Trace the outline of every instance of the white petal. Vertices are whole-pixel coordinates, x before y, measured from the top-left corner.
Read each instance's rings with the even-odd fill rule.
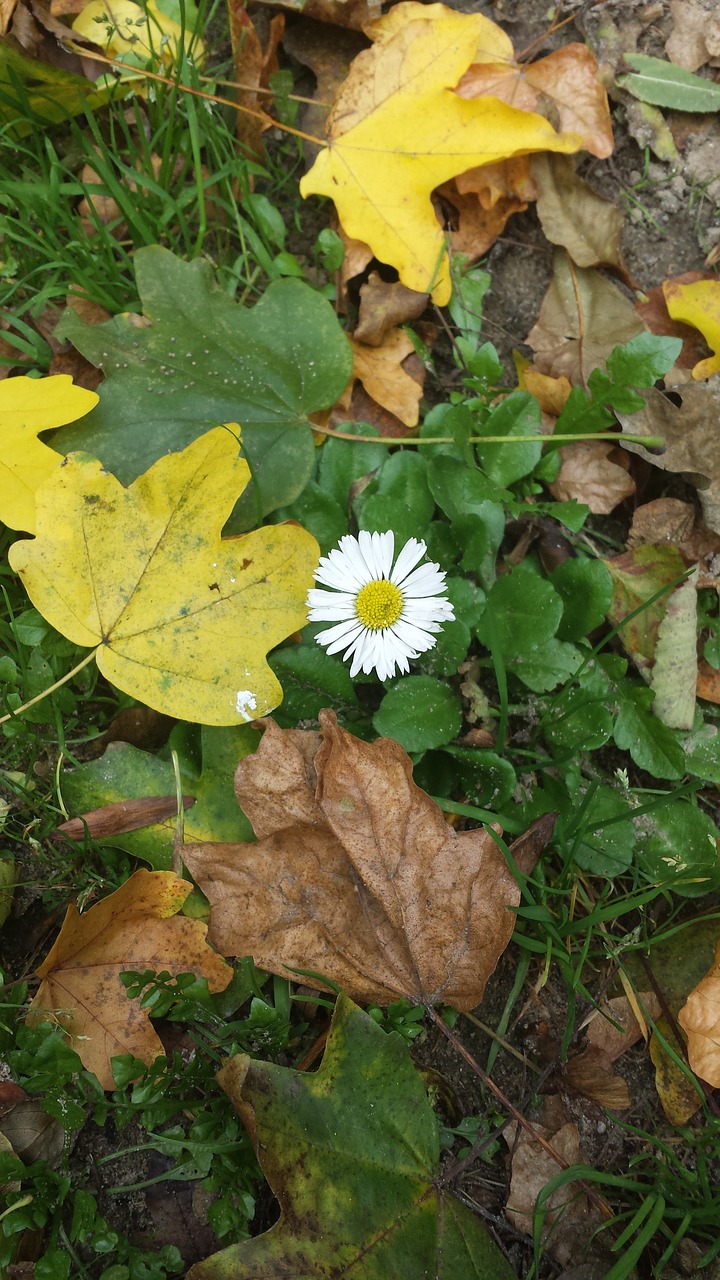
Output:
[[[403,595],[407,597],[428,596],[438,595],[446,589],[445,582],[445,572],[439,571],[437,565],[430,563],[421,566],[410,573],[402,585]]]
[[[321,558],[315,577],[316,581],[328,586],[344,590],[357,590],[368,582],[367,569],[359,552],[357,541],[352,535],[346,535],[340,539],[339,547],[332,550],[327,557]]]
[[[337,652],[347,644],[351,643],[363,629],[362,624],[356,620],[352,621],[342,621],[336,626],[319,632],[316,637],[316,642],[328,647],[328,652],[332,653]]]
[[[425,652],[436,644],[436,640],[431,631],[441,631],[440,627],[435,624],[430,624],[426,630],[400,620],[394,624],[393,630],[397,638],[408,651],[408,656],[417,657],[419,653]]]
[[[357,598],[354,594],[345,592],[335,592],[313,589],[308,592],[307,605],[310,621],[333,620],[341,620],[356,617],[355,603]]]
[[[426,553],[426,546],[425,542],[411,538],[401,550],[390,576],[390,580],[397,585],[403,584],[405,578]]]

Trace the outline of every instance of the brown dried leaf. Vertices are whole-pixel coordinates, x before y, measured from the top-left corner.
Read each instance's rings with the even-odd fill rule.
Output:
[[[700,589],[709,588],[720,589],[720,535],[706,528],[702,520],[697,520],[694,505],[670,498],[659,498],[636,509],[627,540],[628,549],[651,543],[658,545],[666,544],[676,546],[688,565],[697,564],[696,586]]]
[[[7,34],[18,0],[0,0],[0,37],[3,37]]]
[[[531,171],[538,190],[537,211],[545,235],[551,243],[564,247],[577,265],[586,268],[610,264],[625,277],[627,273],[620,252],[620,244],[624,222],[623,214],[614,204],[598,194],[575,171],[575,164],[571,157],[544,153],[531,158]]]
[[[587,505],[594,514],[608,514],[626,498],[635,492],[635,483],[625,465],[621,450],[608,441],[579,441],[563,447],[560,451],[562,461],[558,477],[549,487],[550,491],[558,501],[576,500]]]
[[[612,128],[606,92],[598,77],[598,64],[594,55],[586,45],[574,42],[535,62],[524,65],[482,63],[471,66],[460,82],[457,92],[463,97],[474,98],[487,93],[523,110],[535,111],[546,116],[558,131],[577,133],[582,136],[584,149],[601,158],[607,158],[613,151]]]
[[[673,22],[673,30],[666,42],[665,49],[670,61],[692,73],[709,62],[717,66],[717,59],[720,54],[720,17],[696,0],[671,0],[670,11]]]
[[[643,445],[627,442],[625,448],[639,455],[660,469],[684,474],[697,488],[706,524],[714,532],[720,534],[720,435],[716,427],[720,414],[720,379],[715,378],[705,382],[686,383],[668,389],[681,403],[679,407],[655,388],[643,393],[646,403],[645,408],[631,415],[618,413],[618,418],[624,430],[639,435],[650,434],[665,437],[665,450],[661,453],[651,453]]]
[[[341,27],[347,27],[360,31],[370,22],[379,17],[381,10],[380,0],[254,0],[256,4],[277,6],[307,18]]]
[[[317,81],[312,103],[302,110],[301,123],[304,132],[319,139],[325,135],[327,118],[335,98],[348,74],[351,62],[368,44],[359,32],[314,21],[306,16],[293,22],[284,32],[282,42],[285,52],[312,71]],[[305,140],[303,146],[306,161],[309,168],[321,149],[321,144]]]
[[[178,914],[192,886],[171,873],[142,871],[135,872],[119,889],[80,915],[73,905],[69,906],[60,934],[36,974],[42,981],[28,1011],[28,1023],[34,1026],[53,1012],[72,1042],[86,1069],[95,1073],[104,1089],[114,1088],[110,1057],[129,1053],[149,1063],[162,1052],[162,1045],[149,1020],[148,1011],[129,999],[118,975],[125,970],[167,970],[174,974],[191,971],[206,976],[211,992],[225,990],[233,970],[207,946],[205,925]]]
[[[394,328],[387,333],[381,346],[370,347],[349,337],[353,352],[353,371],[350,388],[358,379],[372,398],[394,415],[407,427],[415,426],[418,421],[423,377],[415,378],[404,368],[404,361],[415,353],[411,340],[401,328]],[[420,364],[421,376],[425,372]]]
[[[574,267],[565,251],[555,250],[553,278],[541,306],[539,318],[526,340],[536,354],[535,363],[541,372],[556,376],[565,375],[575,384],[584,384],[592,369],[603,367],[610,352],[645,330],[632,304],[612,282],[595,270]]]
[[[528,1235],[532,1235],[535,1203],[540,1190],[559,1172],[559,1165],[541,1145],[523,1129],[510,1125],[505,1131],[506,1140],[513,1153],[510,1192],[505,1212],[512,1225]],[[550,1226],[554,1228],[548,1239],[548,1250],[564,1265],[578,1257],[585,1248],[597,1216],[575,1183],[560,1188],[549,1198],[542,1235],[547,1236]],[[588,1163],[580,1143],[578,1127],[562,1115],[557,1098],[546,1101],[543,1117],[546,1123],[533,1123],[533,1127],[551,1146],[568,1166]]]
[[[703,658],[698,661],[698,672],[696,690],[697,697],[716,704],[720,704],[720,672],[711,666]]]
[[[381,347],[389,330],[419,318],[428,306],[429,295],[409,289],[399,281],[392,283],[385,283],[377,272],[372,272],[367,282],[360,289],[359,321],[354,332],[354,341],[373,347]]]
[[[289,969],[311,970],[337,983],[356,1000],[386,1003],[402,995],[431,1005],[441,1001],[466,1011],[480,1002],[487,981],[510,938],[519,892],[490,833],[480,830],[455,833],[432,800],[413,783],[410,759],[398,744],[386,738],[367,744],[339,727],[332,711],[320,712],[321,734],[280,728],[269,719],[258,752],[242,761],[236,773],[236,794],[258,837],[258,844],[193,844],[184,848],[183,860],[212,903],[210,938],[225,955],[252,955],[259,966],[285,976]]]
[[[592,1046],[568,1060],[563,1075],[564,1083],[577,1093],[602,1106],[617,1110],[627,1110],[631,1105],[631,1098],[626,1081],[612,1069],[611,1060],[605,1051],[596,1046]]]
[[[687,1049],[689,1065],[696,1075],[713,1087],[720,1087],[720,943],[717,944],[714,963],[706,975],[690,993],[685,1003],[678,1013],[678,1021],[688,1037]]]
[[[537,189],[530,175],[528,156],[518,156],[511,159],[474,167],[439,187],[436,192],[455,209],[457,218],[451,220],[451,242],[454,253],[464,253],[471,262],[479,259],[501,234],[510,216],[527,208],[529,202],[536,198]]]
[[[238,106],[236,117],[236,131],[238,140],[247,153],[260,158],[265,154],[261,135],[269,122],[259,118],[264,104],[257,91],[261,84],[264,59],[263,50],[256,29],[246,10],[243,0],[228,0],[227,8],[229,32],[232,51],[234,75],[237,86],[234,93]]]
[[[642,1037],[643,1031],[626,996],[620,996],[602,1002],[587,1026],[587,1039],[591,1046],[602,1050],[607,1054],[609,1061],[613,1062]],[[659,1001],[653,992],[642,992],[637,996],[641,1004],[653,1020],[657,1020],[661,1013]]]
[[[701,1098],[696,1087],[686,1071],[682,1071],[666,1050],[654,1031],[650,1041],[650,1054],[655,1070],[655,1086],[664,1112],[670,1122],[676,1126],[685,1125],[700,1108]],[[665,1039],[677,1050],[678,1048],[673,1030],[665,1017],[658,1019],[658,1028]]]

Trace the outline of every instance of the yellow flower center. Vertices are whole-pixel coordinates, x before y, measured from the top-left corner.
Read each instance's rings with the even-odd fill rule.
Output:
[[[373,630],[384,629],[392,625],[400,618],[403,607],[403,597],[399,587],[386,580],[375,580],[365,585],[358,593],[355,605],[357,616],[366,628]]]

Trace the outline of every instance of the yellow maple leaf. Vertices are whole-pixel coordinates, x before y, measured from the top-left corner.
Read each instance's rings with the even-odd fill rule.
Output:
[[[132,0],[91,0],[72,23],[72,30],[103,49],[110,56],[134,65],[144,65],[151,57],[169,67],[178,62],[179,50],[192,51],[195,62],[201,62],[205,54],[205,47],[202,41],[163,12],[154,0],[148,0],[143,8]]]
[[[76,644],[94,648],[99,669],[113,684],[155,709],[181,719],[216,725],[245,723],[279,705],[283,690],[264,659],[268,651],[306,622],[306,597],[318,559],[318,545],[308,532],[296,525],[268,526],[223,542],[220,531],[251,476],[232,431],[218,426],[178,453],[165,456],[126,489],[95,460],[71,453],[38,491],[37,539],[16,541],[8,553],[12,568],[19,573],[35,606],[56,629]]]
[[[355,59],[328,121],[328,144],[300,184],[301,195],[320,194],[332,198],[345,233],[370,245],[376,257],[396,268],[403,284],[419,292],[432,292],[435,303],[446,304],[451,292],[445,234],[438,221],[430,197],[434,187],[476,166],[539,151],[575,152],[583,145],[580,134],[559,134],[541,115],[515,108],[489,96],[468,100],[452,92],[468,67],[485,56],[495,61],[513,54],[507,36],[482,15],[456,13],[440,4],[429,6],[410,2],[398,5],[371,27],[376,44]]]
[[[149,1064],[165,1050],[138,1000],[129,1000],[119,976],[124,971],[189,972],[204,976],[212,993],[226,989],[233,971],[206,943],[207,925],[178,914],[193,886],[172,873],[141,870],[133,874],[119,889],[81,915],[71,904],[56,942],[36,974],[42,981],[29,1009],[27,1022],[32,1026],[51,1017],[59,1022],[86,1069],[95,1073],[106,1090],[114,1087],[110,1058],[129,1053]]]
[[[45,378],[34,379],[24,376],[12,377],[0,382],[0,520],[10,528],[34,533],[35,529],[35,490],[60,464],[63,457],[37,438],[39,433],[73,422],[87,414],[99,401],[96,393],[74,385],[69,375],[55,375]]]
[[[702,333],[714,355],[696,364],[692,370],[693,379],[705,380],[720,371],[720,280],[700,280],[692,283],[684,284],[674,281],[665,281],[662,286],[668,311],[672,319],[691,325]]]

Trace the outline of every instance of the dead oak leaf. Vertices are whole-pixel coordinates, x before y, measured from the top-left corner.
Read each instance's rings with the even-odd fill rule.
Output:
[[[628,470],[622,451],[609,441],[578,441],[562,448],[560,452],[561,468],[555,481],[548,486],[554,498],[559,501],[575,500],[588,506],[592,514],[610,514],[624,499],[635,493],[635,483]]]
[[[287,977],[288,969],[311,970],[340,985],[354,1000],[387,1003],[403,996],[428,1004],[443,1002],[465,1011],[480,1003],[486,983],[511,936],[519,891],[489,831],[454,832],[432,800],[413,783],[411,761],[399,745],[386,738],[367,744],[339,727],[332,711],[320,712],[321,733],[281,729],[269,719],[258,752],[242,761],[236,773],[236,794],[258,837],[257,844],[189,844],[182,852],[186,865],[212,904],[209,939],[224,955],[252,955],[258,966]]]
[[[472,100],[451,92],[482,48],[508,42],[498,27],[480,15],[457,13],[443,6],[406,3],[396,6],[368,30],[376,45],[357,56],[328,120],[328,144],[300,184],[301,195],[320,194],[333,199],[346,234],[365,241],[379,259],[395,267],[403,284],[419,292],[432,292],[434,301],[441,305],[449,301],[451,286],[444,232],[437,219],[430,197],[434,188],[477,165],[544,150],[574,152],[583,144],[578,133],[559,134],[542,115],[514,108],[489,95]]]
[[[420,402],[423,394],[422,382],[412,377],[403,366],[403,362],[414,353],[414,346],[402,328],[394,328],[386,333],[381,346],[369,346],[349,336],[353,354],[353,374],[348,389],[339,403],[344,407],[349,403],[355,381],[359,380],[373,400],[393,414],[407,427],[415,426],[418,422]]]
[[[105,1089],[115,1088],[110,1061],[113,1056],[130,1054],[150,1064],[164,1050],[150,1022],[148,1013],[137,1000],[129,1000],[119,976],[123,971],[192,972],[205,977],[212,993],[226,989],[233,971],[206,943],[206,925],[178,914],[192,886],[172,873],[141,870],[132,875],[121,888],[82,914],[71,904],[55,944],[36,974],[42,981],[29,1009],[28,1022],[33,1026],[52,1015],[59,1021],[87,1070],[94,1072]]]

